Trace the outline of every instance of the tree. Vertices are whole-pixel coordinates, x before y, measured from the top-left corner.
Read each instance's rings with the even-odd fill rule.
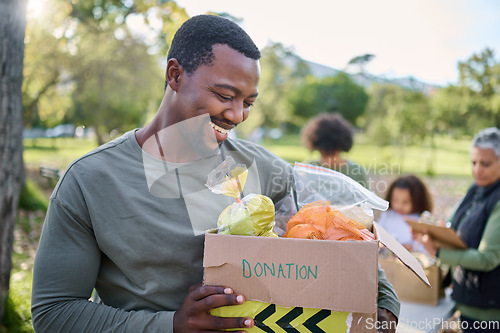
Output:
[[[457,85],[451,85],[445,88],[439,89],[433,97],[432,102],[438,125],[440,130],[452,131],[458,135],[463,134],[472,135],[482,128],[494,126],[500,127],[500,62],[495,57],[494,51],[488,48],[478,53],[473,55],[466,60],[458,63],[459,75],[459,81]]]
[[[28,10],[28,17],[25,42],[23,92],[23,109],[24,123],[26,127],[54,127],[62,122],[71,104],[71,79],[70,72],[79,64],[71,63],[72,56],[69,51],[70,40],[67,36],[72,28],[71,20],[68,18],[71,7],[66,3],[56,0],[45,1],[45,8],[51,8],[50,19],[48,11],[38,13],[32,16]]]
[[[331,113],[338,112],[347,120],[353,124],[355,124],[359,116],[363,115],[368,100],[368,96],[363,87],[357,84],[346,73],[340,72],[336,75],[319,79],[310,77],[301,85],[287,94],[289,107],[297,125],[301,126],[310,118],[320,113],[326,112]]]
[[[392,84],[373,84],[369,90],[370,98],[366,111],[366,115],[364,120],[368,135],[379,145],[383,145],[396,143],[402,146],[408,144],[421,142],[425,140],[432,131],[432,126],[431,109],[429,99],[426,95],[420,92],[408,89]]]
[[[26,39],[25,78],[23,89],[24,116],[27,126],[53,127],[64,122],[95,128],[99,145],[107,140],[110,130],[122,131],[142,125],[148,115],[154,112],[163,91],[163,70],[158,58],[165,56],[175,31],[189,16],[173,1],[159,1],[137,0],[133,1],[111,0],[86,1],[47,0],[46,6],[52,8],[51,17],[37,17],[29,20]]]
[[[27,0],[0,0],[0,131],[0,322],[2,322],[5,302],[8,294],[9,286],[14,227],[17,214],[19,192],[24,179],[22,152],[22,99],[21,95],[23,66],[24,42],[26,19],[26,8]]]
[[[359,66],[359,73],[363,75],[364,75],[365,71],[365,67],[367,63],[371,61],[375,56],[376,55],[370,54],[366,54],[358,56],[357,56],[353,58],[348,62],[348,66],[351,65],[355,65]]]
[[[471,122],[471,117],[467,116],[469,108],[463,100],[464,95],[463,92],[464,89],[456,86],[451,85],[447,87],[439,89],[431,96],[430,100],[431,104],[435,130],[439,132],[449,132],[458,135],[468,133],[467,124]]]
[[[184,8],[178,6],[176,2],[172,0],[162,0],[158,1],[142,0],[127,1],[123,0],[100,0],[96,1],[64,1],[70,4],[71,8],[71,16],[75,19],[78,24],[86,26],[97,31],[116,31],[116,29],[125,27],[129,18],[136,18],[150,28],[150,32],[154,32],[155,38],[146,38],[142,36],[145,40],[148,40],[155,52],[166,54],[175,33],[183,22],[189,18]],[[161,22],[161,28],[153,27],[152,21]]]
[[[369,137],[376,143],[381,146],[392,144],[396,142],[400,134],[400,118],[404,105],[404,89],[399,86],[391,84],[380,84],[374,83],[369,90],[369,100],[364,118],[364,126]]]
[[[500,62],[495,59],[495,55],[492,49],[486,48],[478,54],[473,54],[470,58],[463,62],[459,62],[458,66],[460,75],[460,86],[463,90],[463,99],[467,104],[469,108],[469,115],[474,117],[474,133],[481,128],[491,126],[493,120],[493,125],[500,126],[500,106],[498,102],[498,96],[500,93]]]
[[[74,103],[67,117],[77,124],[95,128],[99,145],[106,141],[111,130],[122,132],[140,125],[144,122],[149,110],[155,112],[163,94],[163,71],[160,67],[155,56],[148,54],[147,46],[140,40],[133,38],[129,33],[117,39],[112,31],[97,32],[84,26],[80,26],[87,32],[79,32],[81,35],[74,61],[79,62],[74,67],[72,74],[75,87],[72,99]]]
[[[155,1],[139,0],[133,1],[111,0],[102,0],[98,1],[71,1],[71,16],[75,21],[74,45],[77,52],[74,57],[78,65],[72,73],[76,88],[73,95],[74,105],[72,112],[73,120],[83,125],[95,127],[98,144],[105,142],[110,131],[115,129],[120,132],[142,124],[151,107],[157,107],[162,96],[163,80],[162,70],[158,65],[157,54],[165,55],[175,31],[188,17],[184,9],[179,7],[174,1]],[[145,36],[130,29],[128,23],[131,18],[151,28],[149,36]],[[159,19],[162,23],[160,29],[151,27],[150,22]]]
[[[432,116],[432,110],[428,96],[421,92],[405,88],[392,84],[376,84],[371,85],[369,92],[370,98],[364,119],[364,123],[367,133],[371,140],[380,146],[394,144],[399,146],[399,156],[398,158],[401,164],[404,159],[405,147],[410,144],[422,143],[430,137],[432,150],[434,148],[433,141],[434,119]],[[432,158],[427,163],[427,170],[430,174],[433,170],[434,156],[431,151]]]

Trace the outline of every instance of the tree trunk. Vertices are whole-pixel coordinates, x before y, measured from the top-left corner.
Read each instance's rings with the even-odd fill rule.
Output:
[[[24,168],[22,154],[22,132],[23,128],[22,117],[22,98],[21,94],[23,71],[24,42],[26,19],[26,6],[27,0],[0,0],[0,323],[2,322],[5,303],[9,288],[14,228],[17,214],[19,192],[24,180]]]

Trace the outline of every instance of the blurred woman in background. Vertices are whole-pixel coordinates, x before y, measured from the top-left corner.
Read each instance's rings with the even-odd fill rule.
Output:
[[[320,160],[310,163],[335,170],[344,174],[355,180],[368,189],[368,177],[365,169],[361,166],[351,161],[344,159],[340,154],[350,151],[353,144],[353,129],[350,123],[346,120],[338,113],[329,114],[323,113],[311,119],[304,127],[302,131],[302,137],[305,147],[312,151],[319,151],[321,155]]]
[[[438,248],[429,235],[423,236],[422,241],[428,252],[435,255],[443,265],[451,265],[453,289],[452,297],[456,303],[456,308],[460,310],[463,332],[500,332],[500,130],[496,128],[488,128],[479,132],[473,139],[470,152],[472,171],[475,182],[470,188],[451,218],[451,226],[469,247],[465,250]]]

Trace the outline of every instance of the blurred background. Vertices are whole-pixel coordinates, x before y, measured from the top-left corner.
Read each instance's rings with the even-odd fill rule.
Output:
[[[26,180],[22,192],[16,226],[9,296],[0,332],[32,332],[30,311],[31,269],[48,200],[59,175],[74,159],[133,128],[141,127],[153,117],[163,96],[166,55],[174,33],[189,16],[205,13],[224,16],[237,22],[248,32],[262,52],[260,94],[248,120],[236,129],[235,136],[259,143],[291,163],[316,160],[320,154],[308,151],[301,142],[300,131],[309,119],[321,113],[339,113],[356,128],[355,144],[346,157],[365,167],[369,174],[371,190],[382,196],[391,180],[401,174],[414,173],[425,179],[435,200],[436,218],[445,217],[472,183],[468,151],[471,138],[479,129],[500,125],[500,8],[500,2],[494,0],[348,1],[279,1],[179,0],[27,0],[22,93],[23,139]]]

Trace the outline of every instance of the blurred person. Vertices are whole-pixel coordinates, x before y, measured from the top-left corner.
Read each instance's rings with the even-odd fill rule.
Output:
[[[465,332],[500,332],[500,182],[500,130],[496,128],[488,128],[481,131],[473,138],[470,151],[470,156],[474,183],[469,189],[449,220],[451,226],[468,247],[464,250],[441,248],[434,242],[429,234],[424,235],[422,241],[429,253],[436,256],[441,264],[450,265],[452,269],[452,296],[461,315],[462,327]]]
[[[322,113],[309,121],[304,127],[302,131],[302,138],[305,146],[311,151],[319,151],[321,155],[320,160],[310,163],[332,169],[342,173],[350,177],[358,182],[366,188],[368,188],[368,177],[365,169],[361,166],[351,161],[345,159],[341,156],[343,152],[349,152],[353,144],[353,137],[354,133],[351,124],[338,113],[328,114],[330,113]]]
[[[256,193],[268,196],[276,203],[292,191],[293,171],[289,164],[258,145],[243,140],[228,138],[230,131],[247,118],[258,94],[260,52],[248,35],[234,22],[217,16],[201,15],[187,20],[174,35],[167,59],[164,97],[153,120],[143,128],[133,130],[74,161],[62,176],[51,197],[34,265],[32,304],[33,326],[37,332],[200,332],[250,328],[255,324],[252,318],[224,318],[210,315],[210,310],[218,307],[240,304],[245,301],[244,295],[234,293],[229,286],[202,286],[204,235],[206,229],[216,228],[218,215],[233,202],[232,198],[211,193],[205,185],[209,173],[229,156],[249,169],[245,193]],[[379,321],[395,324],[399,311],[397,296],[383,274],[379,272]],[[100,297],[101,303],[89,301],[94,288]]]
[[[390,184],[385,198],[389,203],[389,209],[381,214],[377,222],[396,239],[401,244],[410,251],[426,251],[423,247],[413,239],[411,228],[406,221],[406,219],[418,220],[424,212],[432,212],[432,197],[425,183],[419,178],[413,175],[399,176]]]

